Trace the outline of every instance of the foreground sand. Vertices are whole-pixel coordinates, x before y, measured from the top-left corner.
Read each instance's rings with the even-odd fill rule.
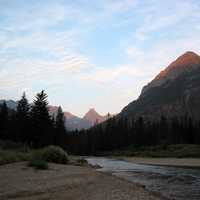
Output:
[[[61,165],[51,164],[49,170],[40,171],[36,171],[32,168],[26,167],[26,163],[14,163],[16,164],[11,164],[0,166],[0,199],[3,200],[46,200],[157,200],[162,199],[150,193],[143,188],[135,185],[124,180],[119,179],[113,176],[104,174],[96,171],[88,167],[83,167],[68,165]]]
[[[122,159],[133,163],[140,164],[160,165],[166,166],[170,166],[187,167],[196,167],[200,168],[200,158],[149,158],[131,157],[123,157]]]

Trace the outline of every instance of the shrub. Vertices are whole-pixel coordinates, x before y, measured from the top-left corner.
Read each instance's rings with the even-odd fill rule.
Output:
[[[39,156],[41,156],[42,160],[44,160],[48,162],[50,162],[62,164],[67,164],[69,160],[68,155],[63,149],[57,146],[49,146],[39,151]]]
[[[0,165],[7,164],[15,162],[24,161],[26,161],[30,159],[30,155],[29,153],[25,153],[16,151],[6,150],[0,150]]]
[[[33,158],[30,162],[29,160],[28,166],[33,167],[33,168],[43,170],[48,169],[48,163],[46,161],[39,159],[35,159]]]
[[[81,158],[76,160],[76,165],[80,166],[87,165],[88,164],[87,160],[83,159],[85,158]]]

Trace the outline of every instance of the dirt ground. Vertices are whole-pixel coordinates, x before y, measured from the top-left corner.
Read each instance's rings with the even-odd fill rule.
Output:
[[[68,165],[64,165],[50,164],[50,170],[35,170],[29,167],[26,167],[26,163],[22,162],[18,163],[4,165],[0,166],[0,200],[160,200],[160,197],[149,192],[145,190],[145,188],[135,185],[124,180],[119,179],[113,176],[97,172],[93,169],[89,167],[84,167]]]

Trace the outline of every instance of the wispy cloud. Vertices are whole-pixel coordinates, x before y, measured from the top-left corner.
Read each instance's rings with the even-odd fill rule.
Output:
[[[18,98],[23,90],[28,92],[30,98],[40,89],[47,89],[50,97],[50,102],[57,104],[62,104],[64,108],[76,114],[83,114],[91,106],[95,106],[101,113],[112,112],[117,113],[127,104],[138,96],[143,85],[152,79],[160,70],[185,51],[190,50],[200,53],[199,26],[200,16],[199,12],[200,6],[199,2],[194,0],[190,1],[170,0],[166,2],[155,0],[126,0],[122,1],[118,0],[87,1],[83,0],[71,1],[2,1],[0,5],[0,94],[1,98]]]
[[[137,29],[135,33],[136,38],[139,39],[144,40],[148,38],[148,35],[157,31],[161,31],[163,29],[173,29],[178,23],[182,23],[183,26],[184,24],[184,20],[188,21],[186,20],[189,18],[194,18],[198,17],[199,19],[199,15],[197,15],[199,9],[199,5],[193,3],[189,1],[170,1],[172,0],[165,2],[155,1],[151,1],[150,0],[151,4],[149,8],[145,6],[140,12],[144,15],[144,19],[140,26]],[[190,22],[191,24],[191,19]]]

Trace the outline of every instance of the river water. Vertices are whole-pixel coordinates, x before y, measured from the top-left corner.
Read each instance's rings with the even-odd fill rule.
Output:
[[[98,171],[109,173],[118,177],[120,177],[134,183],[144,186],[147,190],[158,193],[162,196],[168,199],[172,200],[200,200],[200,169],[185,168],[177,167],[158,166],[152,165],[135,164],[130,162],[117,160],[106,158],[99,158],[93,157],[86,160],[93,166],[97,165],[101,167]]]

